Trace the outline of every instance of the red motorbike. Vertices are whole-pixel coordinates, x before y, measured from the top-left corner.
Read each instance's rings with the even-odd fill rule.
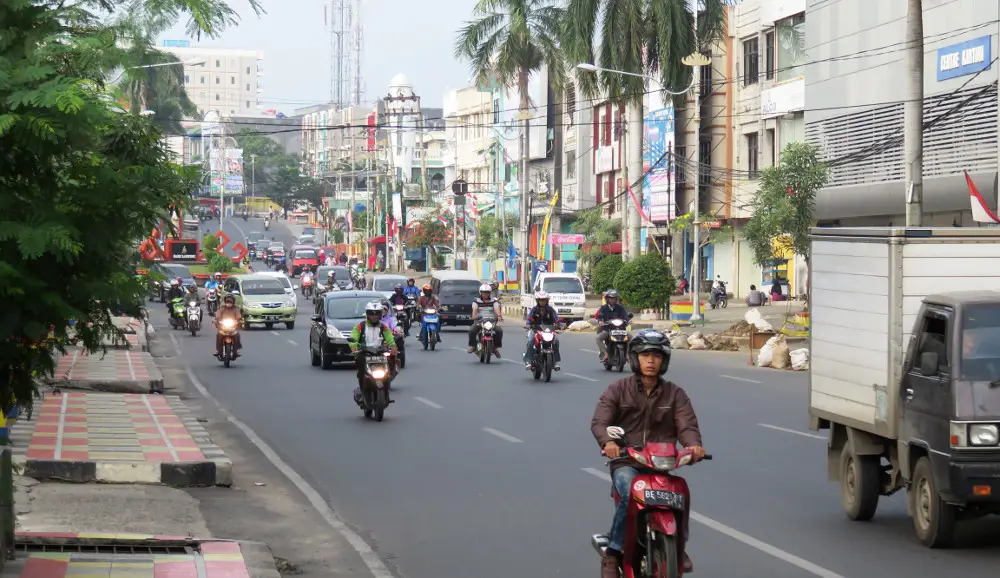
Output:
[[[690,505],[690,491],[685,480],[670,473],[677,468],[692,464],[695,460],[693,454],[687,450],[677,450],[673,444],[651,442],[640,448],[629,447],[624,437],[624,430],[616,426],[607,427],[608,435],[621,446],[625,447],[628,455],[610,460],[608,464],[623,464],[639,470],[632,483],[630,497],[620,497],[613,485],[611,494],[616,503],[622,499],[629,499],[629,506],[625,524],[624,552],[622,558],[622,578],[680,578],[684,573],[686,531]],[[604,556],[609,540],[607,535],[598,534],[591,537],[591,544],[600,555]],[[711,460],[713,456],[706,454],[703,459]]]

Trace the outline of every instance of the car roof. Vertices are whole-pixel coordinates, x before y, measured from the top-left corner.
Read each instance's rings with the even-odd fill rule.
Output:
[[[384,279],[399,279],[406,280],[409,278],[403,275],[393,274],[381,274],[373,277],[373,280]]]
[[[246,276],[263,276],[276,278],[280,278],[282,277],[287,278],[287,275],[282,272],[276,271],[260,271],[262,272],[257,272],[251,275]]]
[[[468,271],[462,270],[437,270],[432,272],[432,277],[442,281],[449,280],[470,280],[481,281],[478,275],[476,275]]]
[[[379,292],[364,290],[365,291],[351,290],[340,290],[342,291],[331,292],[326,294],[326,300],[348,298],[352,297],[369,298],[373,300],[377,300],[381,302],[383,298],[383,294]]]
[[[234,277],[239,281],[258,280],[276,280],[274,275],[269,275],[268,272],[258,272],[256,273],[235,275]]]

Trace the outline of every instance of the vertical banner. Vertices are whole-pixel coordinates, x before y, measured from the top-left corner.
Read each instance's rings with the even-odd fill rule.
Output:
[[[401,242],[397,244],[397,238],[398,232],[402,224],[403,209],[402,208],[402,197],[401,193],[393,193],[391,201],[392,203],[392,212],[390,232],[392,233],[392,239],[387,239],[387,243],[391,241],[396,248],[398,253],[401,249]]]
[[[675,112],[672,104],[667,103],[663,107],[649,112],[644,119],[644,139],[647,144],[643,157],[643,161],[645,177],[642,184],[644,196],[643,206],[652,223],[666,223],[676,217],[675,192],[676,194],[674,149],[675,137]]]
[[[367,115],[367,144],[366,142],[368,152],[376,152],[376,137],[377,115],[377,108]]]
[[[547,250],[546,251],[547,235],[550,224],[550,220],[559,197],[559,192],[555,191],[547,213],[544,219],[538,245],[538,252],[537,256],[539,260],[546,260]]]

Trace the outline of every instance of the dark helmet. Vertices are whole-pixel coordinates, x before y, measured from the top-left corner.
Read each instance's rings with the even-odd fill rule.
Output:
[[[227,294],[223,299],[224,303],[230,303],[235,304],[236,298],[235,300],[235,296],[231,294]]]
[[[400,284],[396,284],[394,287],[394,291],[398,293],[401,293],[403,290],[403,286]]]
[[[671,354],[671,348],[668,337],[659,331],[651,329],[647,329],[636,332],[629,344],[628,351],[628,357],[631,369],[634,373],[639,374],[641,370],[639,364],[638,355],[643,352],[652,351],[660,352],[663,356],[664,360],[660,369],[660,375],[665,374],[669,365]]]
[[[611,289],[607,290],[604,295],[606,299],[618,299],[619,297],[617,290]]]
[[[412,286],[416,285],[415,284],[415,279],[413,278],[409,278],[407,281],[407,285]]]

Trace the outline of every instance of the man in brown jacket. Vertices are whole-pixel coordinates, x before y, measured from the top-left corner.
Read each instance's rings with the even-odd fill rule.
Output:
[[[658,331],[646,330],[636,333],[629,345],[629,361],[634,375],[619,380],[611,384],[600,397],[591,424],[592,433],[606,456],[612,459],[620,456],[621,448],[607,435],[607,426],[623,427],[627,441],[633,445],[649,442],[679,443],[692,451],[695,459],[701,459],[704,455],[699,427],[692,403],[682,388],[662,378],[669,364],[671,352],[668,339]],[[617,504],[611,527],[606,555],[602,560],[602,578],[617,578],[624,544],[626,519],[632,482],[637,474],[637,470],[626,465],[616,464],[612,466],[612,483],[621,499]],[[685,554],[684,567],[686,573],[694,569],[690,558]],[[684,519],[684,540],[688,535],[688,520]]]

